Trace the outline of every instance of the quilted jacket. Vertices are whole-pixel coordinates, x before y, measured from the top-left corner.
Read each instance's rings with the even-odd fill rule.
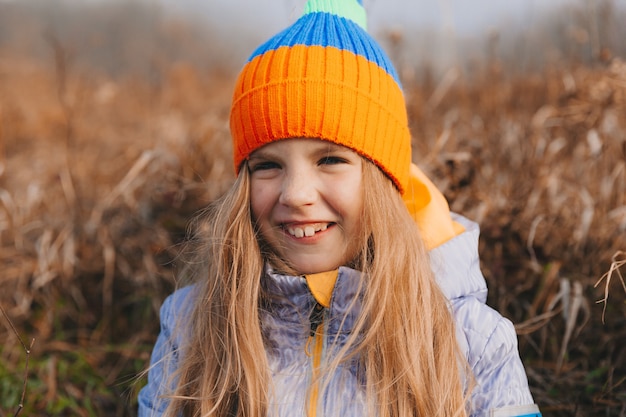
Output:
[[[518,353],[516,333],[511,322],[485,304],[487,292],[486,282],[479,268],[478,247],[478,225],[458,215],[453,215],[455,221],[463,225],[466,231],[430,251],[433,271],[442,290],[450,301],[457,328],[457,340],[474,374],[475,384],[470,397],[470,416],[475,417],[536,417],[541,415],[531,396],[525,371]],[[268,339],[267,352],[273,377],[274,396],[269,414],[282,417],[307,416],[307,400],[314,367],[311,352],[306,349],[311,333],[311,313],[318,303],[312,295],[304,277],[279,275],[269,270],[264,279],[264,285],[273,295],[271,304],[261,312],[262,330]],[[177,367],[179,337],[175,333],[177,320],[189,314],[195,293],[192,285],[176,291],[165,300],[161,309],[161,331],[153,351],[147,385],[139,393],[139,417],[161,416],[168,403],[161,395],[168,392],[168,376]],[[342,346],[359,311],[358,302],[354,303],[360,272],[343,267],[339,269],[329,308],[323,310],[324,332],[319,346],[323,358]],[[332,377],[328,387],[316,402],[315,414],[319,416],[363,416],[365,400],[357,375],[355,363],[344,364]]]

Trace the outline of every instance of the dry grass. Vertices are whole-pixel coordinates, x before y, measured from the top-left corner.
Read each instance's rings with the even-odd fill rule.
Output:
[[[517,323],[521,351],[527,365],[534,394],[546,415],[626,415],[626,320],[625,287],[615,283],[624,275],[623,250],[626,242],[626,64],[617,58],[606,64],[590,67],[571,66],[509,79],[495,67],[486,70],[482,77],[470,81],[459,78],[450,84],[451,77],[442,77],[442,83],[450,83],[442,97],[440,85],[418,85],[411,93],[410,105],[417,139],[416,150],[449,198],[453,209],[480,221],[482,228],[481,253],[484,271],[490,286],[490,303]]]
[[[59,79],[51,68],[5,56],[0,65],[1,176],[0,181],[0,264],[2,268],[0,301],[24,338],[35,337],[37,341],[33,354],[33,371],[46,386],[26,398],[30,410],[51,410],[49,404],[60,397],[77,398],[79,406],[86,394],[82,387],[60,380],[59,367],[74,354],[83,357],[95,384],[113,389],[110,393],[102,393],[102,401],[110,407],[121,402],[120,378],[128,378],[146,359],[158,328],[155,313],[163,297],[174,285],[170,270],[178,242],[183,238],[189,217],[226,188],[231,180],[230,143],[226,121],[229,85],[210,76],[203,79],[191,68],[182,65],[171,68],[163,85],[153,88],[137,80],[114,81],[85,74],[66,76],[64,91],[58,92]],[[4,321],[0,331],[6,342],[1,350],[6,373],[22,366],[19,347]],[[12,403],[2,401],[2,408],[8,409]]]
[[[23,415],[134,415],[133,375],[145,365],[158,330],[158,306],[175,284],[176,259],[190,216],[226,189],[232,179],[227,115],[233,79],[186,64],[162,65],[155,79],[114,78],[68,65],[62,45],[51,36],[47,41],[55,59],[41,62],[9,51],[0,52],[0,301],[23,340],[37,339],[30,354],[30,368]],[[455,71],[437,81],[422,72],[405,84],[416,158],[449,198],[452,208],[480,222],[483,232],[481,242],[482,267],[490,285],[490,304],[517,323],[520,345],[534,395],[547,416],[626,416],[626,293],[623,282],[626,233],[626,63],[617,58],[592,66],[569,65],[511,78],[494,64],[471,78]],[[0,330],[0,415],[14,415],[20,401],[26,356],[22,345],[4,318]]]

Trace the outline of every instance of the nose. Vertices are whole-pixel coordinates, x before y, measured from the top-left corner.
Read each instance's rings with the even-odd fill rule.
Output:
[[[312,204],[316,201],[317,193],[313,176],[306,169],[295,167],[297,168],[288,169],[284,174],[279,202],[282,204],[293,208]]]

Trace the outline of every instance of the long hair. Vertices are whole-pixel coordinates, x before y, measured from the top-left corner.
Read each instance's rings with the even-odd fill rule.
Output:
[[[347,360],[358,357],[359,369],[365,369],[365,387],[369,415],[384,417],[433,416],[466,416],[463,380],[466,364],[459,352],[449,304],[434,280],[428,254],[417,227],[393,184],[375,165],[366,161],[363,165],[364,200],[360,235],[354,237],[360,250],[351,266],[362,271],[362,311],[346,344],[321,371],[328,376]],[[204,266],[197,278],[199,296],[188,325],[188,342],[183,350],[180,364],[175,376],[176,387],[166,415],[174,416],[181,412],[186,416],[231,416],[266,417],[271,390],[271,377],[259,321],[260,283],[264,265],[268,257],[256,234],[250,210],[248,169],[244,165],[233,187],[210,207],[200,224],[205,248],[199,251]]]
[[[454,323],[449,303],[436,283],[425,244],[416,225],[397,190],[381,171],[371,164],[364,164],[364,200],[362,254],[372,251],[369,258],[362,257],[360,269],[366,277],[362,313],[353,330],[354,335],[364,335],[355,351],[366,371],[367,398],[372,400],[370,405],[379,417],[414,416],[466,416],[464,378],[467,372],[467,364],[458,347]]]
[[[196,300],[191,317],[177,327],[184,330],[185,345],[181,353],[180,364],[173,378],[177,385],[166,414],[177,417],[181,411],[186,416],[265,416],[268,393],[267,388],[270,377],[259,324],[258,304],[263,261],[250,216],[249,179],[248,170],[245,166],[232,187],[219,199],[209,206],[196,223],[198,247],[195,248],[197,260],[192,266],[195,270]]]

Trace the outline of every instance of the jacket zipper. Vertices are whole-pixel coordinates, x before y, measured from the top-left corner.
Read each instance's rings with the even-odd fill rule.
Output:
[[[323,350],[324,328],[324,308],[320,303],[316,303],[309,317],[310,325],[310,332],[306,348],[306,354],[312,358],[312,375],[307,416],[312,417],[316,416],[318,398],[319,394],[319,382],[318,380]]]

